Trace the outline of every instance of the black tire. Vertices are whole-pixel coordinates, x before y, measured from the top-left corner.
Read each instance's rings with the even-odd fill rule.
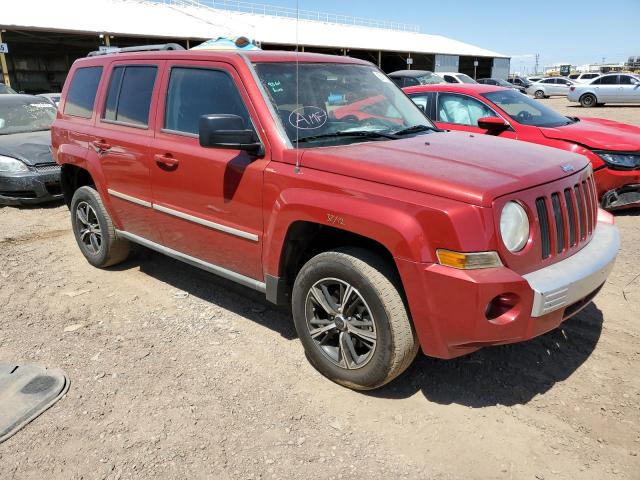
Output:
[[[368,390],[380,387],[400,375],[413,362],[419,347],[415,332],[400,291],[394,269],[379,256],[361,248],[341,248],[316,255],[305,264],[297,275],[292,292],[292,310],[296,329],[310,363],[321,373],[334,382],[356,390]],[[312,338],[311,327],[308,317],[317,314],[318,307],[309,308],[313,302],[311,289],[322,282],[334,280],[347,283],[355,289],[354,305],[362,300],[371,313],[372,329],[376,339],[375,346],[368,352],[366,361],[359,367],[354,361],[350,368],[338,365],[325,351],[331,340],[343,345],[335,336],[340,336],[341,331],[329,332],[322,340],[327,346],[322,347]],[[351,345],[360,348],[369,346],[360,342],[360,336],[351,336]],[[364,315],[356,313],[349,321],[362,322]],[[348,364],[348,360],[339,352],[340,363]],[[324,321],[337,323],[336,316]],[[340,303],[349,304],[348,299]],[[349,353],[351,360],[355,357]]]
[[[120,263],[128,257],[130,250],[130,243],[126,240],[117,237],[115,228],[110,217],[105,208],[99,194],[93,187],[83,186],[75,190],[71,203],[71,217],[72,227],[76,240],[81,251],[90,264],[99,268],[105,268]],[[99,234],[97,229],[93,229],[87,235],[87,223],[93,224],[99,226]],[[92,241],[100,237],[99,243]],[[84,218],[88,219],[86,223],[82,223]]]
[[[583,95],[580,98],[580,103],[582,107],[589,108],[594,107],[597,105],[597,101],[596,96],[590,93],[588,93]]]
[[[534,92],[534,96],[536,99],[540,99],[545,98],[545,96],[544,91],[541,90],[537,90]]]

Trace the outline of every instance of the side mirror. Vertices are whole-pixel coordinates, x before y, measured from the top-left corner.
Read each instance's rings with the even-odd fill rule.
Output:
[[[255,132],[251,129],[247,129],[244,121],[240,116],[229,114],[211,114],[201,116],[199,120],[199,142],[201,146],[211,148],[232,149],[244,151],[254,155],[259,156],[264,154],[264,149]]]
[[[499,133],[509,128],[509,124],[503,119],[499,117],[483,117],[478,120],[478,127],[486,130],[490,133]]]

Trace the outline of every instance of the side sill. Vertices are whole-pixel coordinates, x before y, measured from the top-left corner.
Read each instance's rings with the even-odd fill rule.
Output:
[[[266,287],[265,283],[238,273],[196,258],[151,241],[144,238],[128,232],[120,230],[116,230],[116,234],[121,237],[191,265],[222,277],[266,294]]]

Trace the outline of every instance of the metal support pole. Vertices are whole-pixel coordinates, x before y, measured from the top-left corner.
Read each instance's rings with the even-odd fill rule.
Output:
[[[382,58],[382,52],[380,51],[378,51],[378,68],[382,69],[381,68]]]
[[[0,64],[2,71],[2,75],[4,83],[9,87],[11,86],[5,54],[4,53],[0,53]],[[0,30],[0,43],[2,43],[3,42],[2,37],[2,33]]]
[[[109,47],[110,45],[110,36],[107,34],[104,35],[105,46]]]

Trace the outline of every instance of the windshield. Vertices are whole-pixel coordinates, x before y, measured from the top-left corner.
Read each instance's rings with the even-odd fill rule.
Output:
[[[49,102],[43,99],[25,97],[16,95],[16,97],[4,98],[0,102],[0,135],[29,132],[49,129],[56,116],[56,108]]]
[[[514,90],[500,91],[481,94],[483,96],[506,112],[512,119],[521,124],[542,127],[555,127],[567,125],[575,122],[519,92]]]
[[[513,84],[510,83],[502,79],[496,79],[496,83],[500,86],[511,88],[513,87]]]
[[[442,84],[447,83],[443,78],[435,74],[430,74],[430,73],[418,77],[416,78],[420,83],[422,85],[438,84]]]
[[[17,92],[13,90],[13,89],[2,83],[0,83],[0,94],[16,94]]]
[[[405,129],[419,125],[435,128],[426,116],[389,78],[373,66],[365,65],[328,63],[271,63],[256,63],[255,68],[273,106],[278,114],[290,141],[300,147],[351,143],[375,138],[388,139]],[[421,130],[409,132],[413,134],[422,134]]]
[[[472,84],[476,84],[479,82],[477,82],[466,74],[457,74],[457,78],[463,83]]]

